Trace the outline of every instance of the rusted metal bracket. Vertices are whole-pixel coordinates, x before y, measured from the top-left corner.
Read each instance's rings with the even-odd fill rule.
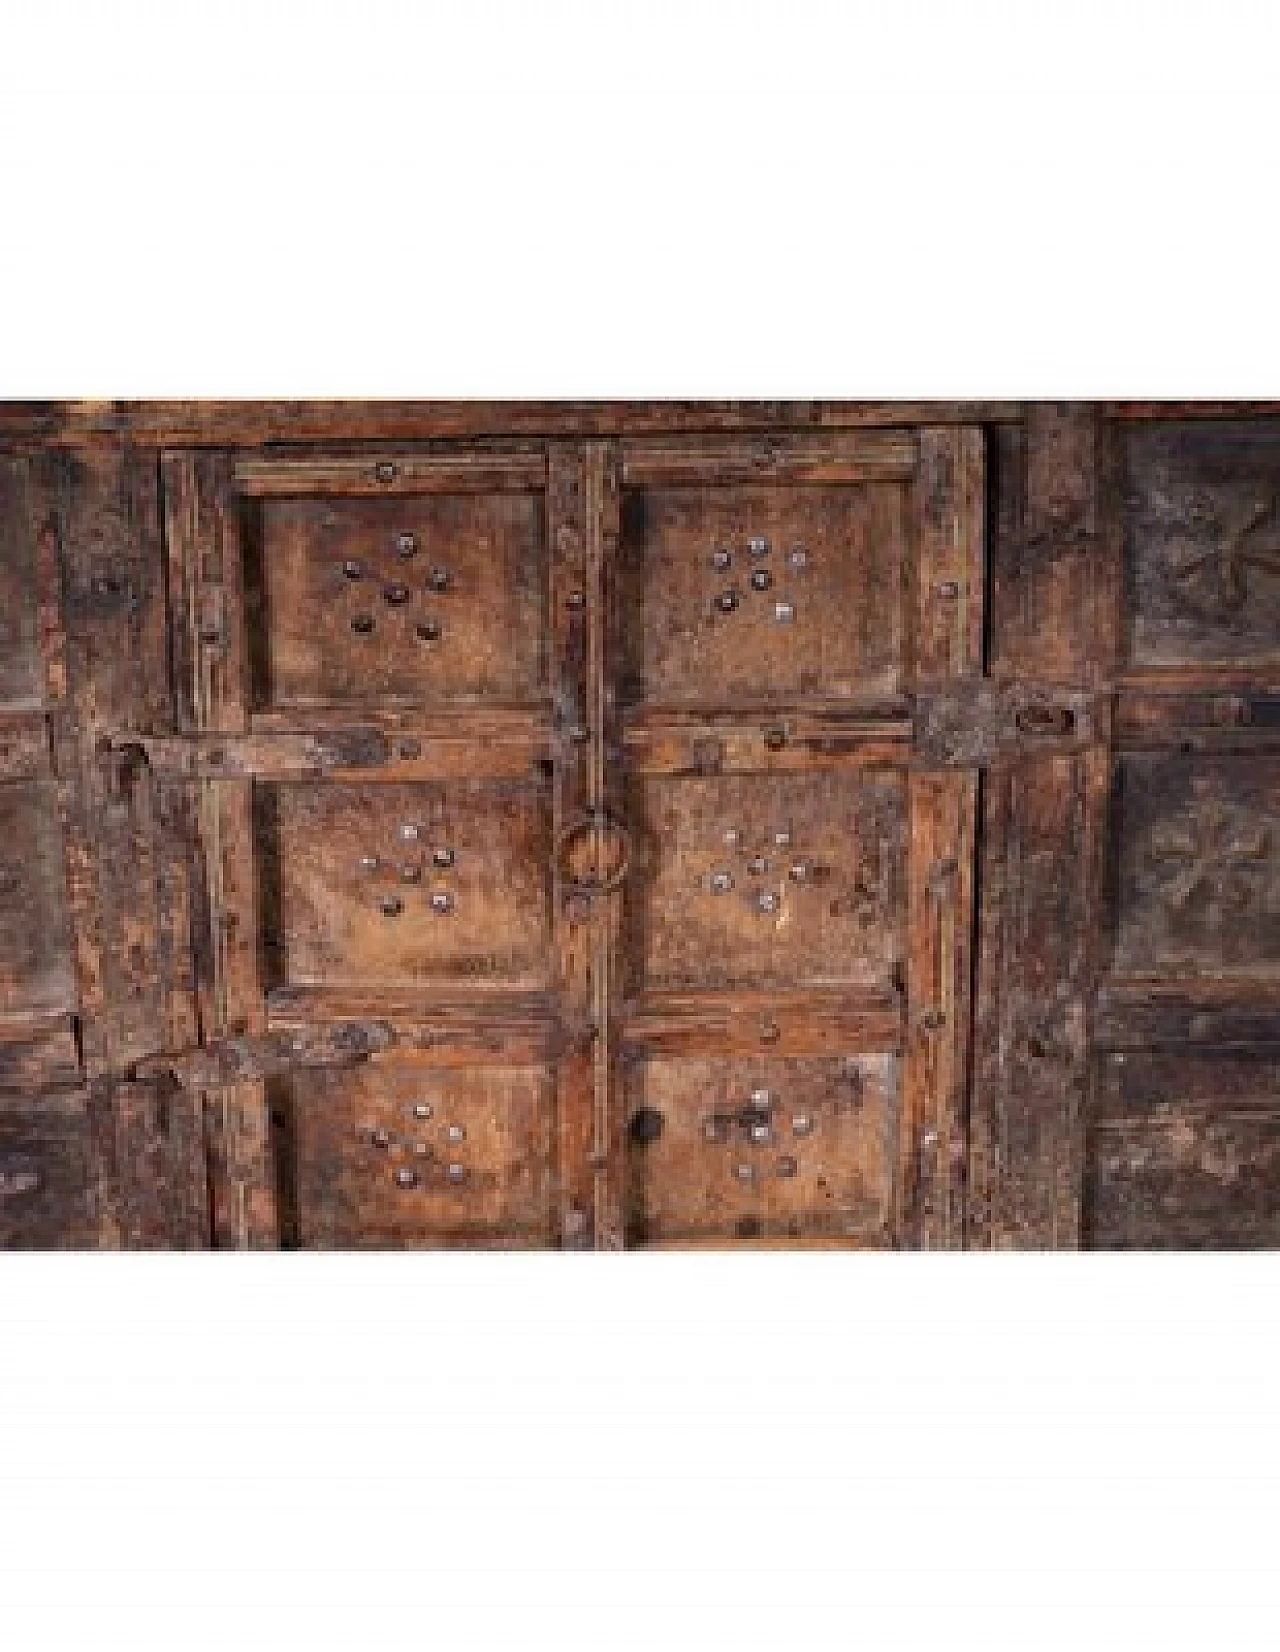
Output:
[[[915,726],[914,755],[925,766],[985,766],[1035,756],[1072,752],[1106,738],[1110,697],[1095,691],[1026,683],[996,684],[984,679],[914,696]]]
[[[336,1025],[274,1030],[258,1037],[231,1038],[179,1052],[157,1053],[136,1063],[136,1076],[169,1075],[181,1088],[192,1090],[215,1089],[241,1084],[301,1068],[349,1066],[391,1047],[396,1042],[394,1028],[385,1021],[348,1021]]]
[[[376,768],[392,761],[392,742],[382,731],[367,727],[355,727],[319,733],[205,734],[192,736],[119,734],[104,742],[106,755],[128,754],[158,774],[184,780],[245,778],[256,775],[278,778],[322,774],[335,770]]]

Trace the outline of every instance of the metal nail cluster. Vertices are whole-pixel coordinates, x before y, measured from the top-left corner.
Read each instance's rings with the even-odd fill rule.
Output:
[[[749,905],[761,915],[774,915],[782,910],[782,879],[798,884],[808,883],[814,876],[814,865],[809,859],[791,854],[793,836],[790,827],[779,827],[768,834],[765,843],[747,844],[742,830],[732,826],[723,833],[723,847],[744,858],[736,872],[731,865],[715,867],[709,875],[706,884],[713,896],[722,896],[732,893],[742,879],[744,893]]]
[[[414,563],[420,547],[417,534],[404,529],[393,536],[391,548],[394,559],[390,573],[359,557],[344,558],[339,569],[353,607],[349,620],[350,629],[358,636],[371,637],[379,631],[380,622],[399,612],[412,637],[420,644],[437,644],[445,633],[440,615],[424,608],[424,599],[441,596],[452,590],[453,582],[449,569],[435,564],[421,574]],[[379,598],[384,612],[379,615]]]
[[[736,581],[722,586],[713,597],[713,607],[719,613],[728,615],[738,610],[749,595],[764,596],[771,602],[774,622],[787,625],[795,620],[796,608],[792,596],[778,593],[770,543],[762,535],[747,538],[744,552],[738,551],[739,564],[745,577],[745,588]],[[718,545],[710,555],[711,568],[718,574],[730,575],[735,567],[735,552],[728,547]],[[809,565],[809,553],[803,545],[797,544],[786,554],[784,566],[791,574],[801,574]]]
[[[372,882],[379,909],[387,919],[396,919],[405,912],[405,892],[431,885],[427,892],[429,909],[438,916],[448,916],[455,909],[455,893],[449,886],[449,874],[456,868],[457,852],[452,845],[438,844],[427,853],[421,845],[422,833],[416,822],[405,821],[396,830],[397,848],[393,855],[385,857],[369,852],[359,857],[358,870],[364,879]]]
[[[359,1133],[378,1152],[403,1161],[392,1166],[391,1179],[396,1187],[405,1190],[434,1185],[460,1186],[469,1180],[471,1170],[456,1151],[467,1139],[466,1127],[457,1122],[443,1122],[437,1130],[448,1151],[441,1153],[429,1139],[423,1127],[435,1117],[436,1106],[431,1100],[421,1099],[411,1103],[406,1110],[408,1127],[404,1133],[395,1133],[385,1127],[362,1126]]]
[[[730,1110],[715,1110],[703,1120],[703,1137],[709,1144],[756,1148],[778,1148],[788,1133],[797,1140],[807,1138],[815,1132],[816,1120],[811,1112],[800,1110],[793,1112],[788,1119],[780,1097],[766,1085],[752,1088],[746,1102]],[[792,1152],[783,1152],[769,1164],[755,1155],[734,1159],[733,1174],[737,1181],[754,1184],[771,1171],[777,1178],[788,1179],[798,1174],[798,1160]]]

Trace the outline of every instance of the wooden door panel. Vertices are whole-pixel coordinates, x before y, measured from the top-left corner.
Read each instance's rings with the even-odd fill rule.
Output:
[[[45,1097],[38,1105],[7,1099],[0,1103],[0,1249],[21,1248],[52,1249],[93,1247],[100,1242],[100,1218],[93,1134],[87,1106],[81,1097]]]
[[[283,1082],[272,1099],[284,1113],[288,1138],[283,1157],[288,1176],[285,1222],[303,1247],[338,1248],[366,1246],[545,1246],[556,1241],[558,1226],[554,1191],[556,1116],[554,1075],[546,1067],[454,1066],[443,1068],[387,1060],[354,1071],[316,1074]]]
[[[705,778],[644,775],[634,790],[635,869],[629,888],[631,920],[629,979],[635,992],[845,985],[891,991],[895,968],[903,959],[906,906],[906,780],[902,770],[858,768],[850,772],[747,773]]]
[[[982,441],[977,431],[923,433],[758,447],[722,443],[625,446],[616,604],[623,736],[614,753],[616,786],[631,839],[631,872],[623,892],[622,1046],[627,1116],[625,1202],[630,1242],[956,1243],[960,1234],[976,787],[963,772],[930,776],[918,745],[915,694],[977,678],[981,671]],[[751,1093],[775,1091],[809,1127],[798,1138],[788,1123],[751,1111]]]
[[[0,1013],[68,1008],[74,1001],[74,985],[69,949],[64,868],[56,802],[51,781],[47,778],[0,785]]]
[[[1280,965],[1280,757],[1126,754],[1118,766],[1115,801],[1115,851],[1118,877],[1115,969],[1121,974],[1223,975],[1274,980]]]
[[[898,691],[904,675],[906,486],[888,481],[877,485],[633,487],[625,497],[621,574],[624,615],[623,691],[626,697],[675,705],[805,694],[840,699]]]
[[[123,995],[104,1054],[119,1103],[95,1150],[152,1166],[130,1202],[100,1206],[128,1243],[148,1243],[175,1222],[191,1242],[268,1246],[703,1243],[955,1244],[960,1236],[976,786],[963,761],[919,742],[920,700],[981,678],[984,441],[977,430],[938,430],[661,442],[478,443],[344,452],[163,452],[155,465],[60,470],[49,486],[111,495],[78,573],[83,597],[145,634],[141,662],[126,648],[86,681],[93,745],[65,751],[68,766],[101,760],[100,807],[123,853],[95,872],[115,916],[102,958],[128,952],[138,1003]],[[66,961],[92,986],[94,956],[54,922],[5,939],[19,958],[0,988],[67,1010]],[[28,840],[54,841],[22,791],[65,813],[58,786],[44,795],[38,754],[0,777],[14,853],[31,881]],[[169,701],[155,694],[156,601],[168,609]],[[119,577],[111,560],[140,519],[152,536]],[[197,1189],[182,1169],[202,1132],[208,1179]],[[158,898],[130,912],[124,865]]]
[[[820,1060],[652,1058],[628,1065],[628,1106],[630,1146],[626,1228],[631,1244],[805,1239],[890,1244],[895,1236],[894,1199],[899,1182],[901,1061],[888,1053]]]
[[[559,740],[556,725],[582,719],[585,615],[581,467],[543,450],[478,448],[369,455],[167,456],[165,466],[174,606],[191,734],[175,751],[155,754],[195,770],[202,793],[202,839],[213,951],[206,989],[208,1035],[236,1083],[213,1093],[214,1221],[223,1242],[358,1245],[548,1244],[566,1233],[566,1209],[581,1187],[580,1032],[572,982],[582,947],[567,938],[556,837],[573,813],[581,742]],[[578,1236],[593,1222],[578,1206]]]
[[[1171,1055],[1111,1054],[1101,1062],[1099,1117],[1092,1130],[1085,1195],[1086,1242],[1103,1248],[1244,1248],[1280,1244],[1280,1061],[1275,1056],[1183,1052]]]
[[[441,785],[326,783],[283,784],[270,789],[259,808],[258,854],[273,859],[272,881],[279,891],[278,915],[263,918],[281,940],[278,984],[400,987],[424,983],[502,985],[515,990],[536,990],[549,986],[551,921],[551,801],[549,784],[534,777],[523,783],[461,780]]]
[[[37,636],[37,582],[35,536],[29,532],[25,461],[0,457],[0,706],[9,712],[39,706],[43,698],[44,670]]]
[[[546,691],[547,558],[542,498],[535,492],[449,493],[391,498],[265,498],[246,508],[245,543],[259,610],[255,615],[256,697],[261,709],[335,703],[370,705],[381,700],[533,700]]]
[[[1109,858],[1110,922],[1094,1019],[1095,1071],[1085,1167],[1085,1238],[1102,1246],[1271,1245],[1280,1237],[1280,855],[1280,739],[1272,710],[1280,656],[1280,526],[1274,518],[1280,475],[1280,425],[1229,422],[1155,424],[1123,436],[1123,652],[1115,705]]]
[[[1135,669],[1222,666],[1240,669],[1280,659],[1280,425],[1265,422],[1158,425],[1130,436],[1126,444],[1127,511],[1128,659]]]

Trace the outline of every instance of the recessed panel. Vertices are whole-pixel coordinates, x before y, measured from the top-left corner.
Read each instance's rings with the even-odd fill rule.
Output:
[[[68,948],[65,871],[62,860],[60,831],[51,788],[39,782],[0,783],[0,1011],[61,1008],[72,1004],[74,991]]]
[[[1236,662],[1280,654],[1280,425],[1209,423],[1169,426],[1133,433],[1127,439],[1128,488],[1126,509],[1130,656],[1136,665],[1149,667]]]
[[[278,942],[282,954],[273,975],[278,983],[344,986],[443,984],[539,989],[547,983],[551,845],[549,797],[545,785],[459,781],[443,785],[288,784],[263,789],[256,812],[259,850],[266,864],[268,942]]]
[[[0,459],[0,706],[32,705],[41,699],[42,673],[36,630],[35,571],[32,538],[28,527],[24,461]]]
[[[1126,758],[1120,768],[1115,825],[1118,863],[1116,968],[1127,973],[1223,971],[1272,974],[1280,964],[1280,759],[1258,756],[1217,757],[1172,755]]]
[[[635,1243],[804,1237],[884,1243],[891,1235],[897,1150],[899,1070],[894,1057],[879,1054],[823,1060],[646,1060],[631,1067],[628,1095],[627,1219],[629,1239]]]
[[[1184,1051],[1174,1055],[1115,1054],[1102,1061],[1099,1086],[1100,1117],[1090,1132],[1085,1191],[1086,1241],[1098,1247],[1224,1248],[1270,1246],[1280,1243],[1280,1062],[1274,1054],[1246,1056]]]
[[[625,495],[619,577],[624,609],[624,697],[673,704],[800,694],[842,698],[896,691],[902,678],[905,489],[896,483],[856,485],[638,488]]]
[[[549,1244],[553,1233],[552,1169],[554,1130],[553,1087],[544,1069],[499,1067],[436,1069],[375,1063],[350,1072],[317,1071],[292,1079],[285,1106],[287,1125],[282,1167],[287,1213],[302,1247]]]
[[[100,1241],[94,1186],[92,1140],[88,1116],[81,1102],[52,1100],[33,1105],[10,1101],[0,1105],[0,1249],[58,1249],[95,1247]]]
[[[866,770],[801,774],[744,774],[699,778],[649,776],[636,780],[637,867],[628,887],[632,973],[636,985],[659,990],[848,985],[885,988],[902,953],[906,840],[905,780],[900,770]]]
[[[526,701],[539,697],[545,680],[546,562],[542,496],[534,492],[369,499],[295,498],[261,501],[250,514],[265,602],[255,652],[259,703],[290,705],[388,698],[421,701],[488,699]]]

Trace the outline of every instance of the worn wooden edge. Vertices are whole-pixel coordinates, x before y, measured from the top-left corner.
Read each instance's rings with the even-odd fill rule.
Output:
[[[0,440],[58,443],[129,438],[137,443],[212,446],[291,442],[448,439],[508,435],[582,437],[620,433],[705,433],[764,430],[779,427],[852,429],[947,423],[1003,424],[1020,421],[1035,403],[1016,398],[959,400],[549,400],[291,400],[159,399],[141,400],[0,400]],[[1220,419],[1280,416],[1280,402],[1272,400],[1129,400],[1104,400],[1096,404],[1103,417],[1124,423],[1182,419]]]
[[[753,483],[823,484],[907,480],[915,474],[920,453],[917,436],[909,430],[870,430],[845,433],[773,433],[754,437],[684,438],[678,441],[624,437],[621,445],[623,486],[749,485]]]
[[[795,429],[859,429],[931,423],[1013,422],[1021,418],[1025,404],[1016,400],[935,401],[755,400],[283,400],[159,399],[143,400],[0,401],[0,441],[37,441],[51,445],[127,438],[141,445],[236,446],[275,443],[422,441],[495,437],[585,438],[621,434],[707,434]]]
[[[363,454],[315,453],[292,457],[242,454],[233,459],[232,483],[243,496],[265,498],[304,496],[375,497],[438,492],[543,491],[547,482],[547,459],[541,446],[519,449],[474,448],[444,453],[385,445]]]
[[[734,993],[647,993],[620,1006],[618,1021],[619,1045],[626,1060],[648,1057],[695,1058],[711,1055],[766,1055],[779,1058],[798,1058],[836,1054],[900,1054],[905,1046],[904,1010],[897,996],[872,990],[792,990],[770,992],[757,990]]]

